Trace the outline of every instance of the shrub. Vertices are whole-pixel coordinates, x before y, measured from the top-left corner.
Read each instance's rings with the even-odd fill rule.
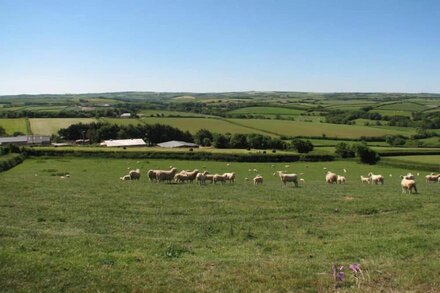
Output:
[[[343,158],[347,158],[354,157],[355,155],[355,151],[346,143],[342,142],[335,145],[335,153],[339,156]]]
[[[292,147],[300,153],[307,153],[313,150],[314,147],[312,143],[308,140],[294,139],[291,144],[292,144]]]
[[[378,153],[368,147],[364,144],[356,144],[354,147],[355,150],[357,155],[362,163],[371,164],[376,164],[380,159],[380,157]]]

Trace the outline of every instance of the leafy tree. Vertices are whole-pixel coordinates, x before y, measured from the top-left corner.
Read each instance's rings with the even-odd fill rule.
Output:
[[[209,146],[205,143],[208,143],[209,141],[209,145],[210,145],[213,139],[213,135],[209,130],[205,129],[201,129],[194,135],[194,139],[195,143],[196,143],[203,146]]]
[[[351,146],[344,142],[339,142],[341,143],[336,144],[335,149],[335,153],[339,156],[343,158],[355,157],[355,152]]]
[[[361,163],[371,164],[371,165],[375,164],[380,160],[380,156],[373,150],[364,144],[355,144],[354,147],[356,154],[359,158]]]
[[[405,144],[406,143],[406,139],[404,137],[397,135],[387,135],[385,140],[389,145],[396,146],[401,146]]]
[[[311,151],[313,151],[314,147],[312,143],[308,140],[294,139],[291,143],[292,147],[300,153],[307,153]]]
[[[243,134],[233,134],[231,137],[230,144],[231,148],[239,148],[237,149],[247,148],[248,146],[247,136]]]
[[[229,138],[222,134],[215,134],[213,138],[213,146],[216,148],[229,148]]]
[[[6,131],[1,125],[0,127],[0,136],[2,136],[6,135]]]

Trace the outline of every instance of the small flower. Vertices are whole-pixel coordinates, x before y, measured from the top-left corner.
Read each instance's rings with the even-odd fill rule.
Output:
[[[354,263],[356,264],[351,264],[349,267],[351,271],[355,274],[362,273],[362,271],[360,265],[361,264]]]

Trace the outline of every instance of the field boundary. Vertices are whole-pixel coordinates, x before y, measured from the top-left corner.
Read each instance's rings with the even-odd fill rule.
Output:
[[[250,162],[286,162],[305,161],[310,162],[327,161],[331,161],[335,160],[335,156],[326,154],[243,154],[221,153],[199,152],[168,152],[146,151],[122,151],[118,150],[112,151],[107,151],[103,152],[98,150],[82,149],[84,150],[60,149],[44,149],[26,148],[25,150],[29,156],[66,156],[89,157],[127,158],[138,158],[173,159],[186,160],[219,161]]]
[[[412,162],[407,162],[398,160],[398,159],[387,158],[380,161],[380,165],[382,165],[400,168],[409,169],[417,169],[425,171],[437,173],[440,172],[440,167],[436,164],[431,164]]]
[[[0,157],[0,173],[8,170],[23,162],[25,160],[26,156],[22,154],[12,153]]]

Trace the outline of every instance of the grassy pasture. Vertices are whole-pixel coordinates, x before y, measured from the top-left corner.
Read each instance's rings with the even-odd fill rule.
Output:
[[[246,108],[241,108],[227,112],[230,114],[251,114],[264,115],[273,116],[277,115],[288,116],[297,116],[304,112],[300,110],[288,108],[274,107],[244,107]]]
[[[440,172],[440,156],[438,155],[418,155],[416,156],[401,156],[391,157],[385,158],[385,162],[392,165],[392,164],[399,165],[418,166],[423,165],[425,170],[429,170],[428,169],[432,172]]]
[[[26,134],[28,133],[26,125],[26,119],[24,118],[0,118],[0,126],[1,126],[5,129],[7,134],[11,135],[15,132],[18,131],[23,133]]]
[[[248,127],[231,123],[227,120],[211,118],[166,118],[146,117],[141,120],[145,123],[153,124],[154,123],[166,124],[171,126],[176,127],[182,130],[187,131],[194,133],[203,128],[207,129],[213,132],[222,133],[253,133],[268,134],[263,131],[257,129],[253,129]]]
[[[303,172],[306,183],[298,188],[281,187],[279,180],[271,175],[274,169],[286,169],[285,164],[270,164],[232,163],[229,167],[223,162],[141,160],[83,159],[66,157],[49,159],[40,158],[30,159],[11,170],[0,174],[0,213],[2,220],[0,227],[0,291],[137,291],[335,291],[335,284],[330,272],[333,263],[346,265],[357,262],[361,264],[366,278],[359,283],[359,291],[436,291],[440,281],[439,272],[440,241],[438,185],[419,183],[419,195],[401,195],[397,175],[411,170],[380,166],[367,166],[345,161],[326,163],[294,163],[288,170]],[[118,177],[127,173],[127,168],[141,168],[144,176],[148,168],[168,168],[169,164],[181,169],[206,168],[214,172],[235,171],[238,175],[236,185],[150,184],[144,177],[140,181],[119,182]],[[348,184],[327,186],[323,181],[323,166],[341,174],[343,167],[347,169]],[[384,186],[361,185],[358,178],[370,171],[385,174],[395,174],[393,178],[387,177]],[[265,179],[264,185],[256,187],[246,182],[242,178],[255,176],[249,169],[256,169]],[[347,278],[341,289],[347,291],[357,290],[355,281],[346,270]],[[71,174],[71,179],[59,179],[66,171]]]
[[[124,125],[124,126],[131,125],[143,124],[142,120],[137,118],[110,118],[106,117],[104,118],[103,118],[98,119],[102,122],[106,122],[111,124]]]
[[[274,133],[279,135],[294,136],[320,136],[324,134],[329,137],[352,138],[358,138],[362,136],[381,136],[389,134],[408,134],[408,130],[387,129],[383,128],[375,127],[352,125],[344,125],[324,123],[320,123],[296,121],[275,120],[253,119],[229,119],[229,120],[246,127],[253,127],[257,129]]]
[[[147,116],[155,115],[154,116],[158,115],[171,116],[179,116],[186,117],[191,116],[189,117],[200,116],[200,117],[209,116],[209,115],[200,114],[189,112],[178,111],[162,110],[150,109],[140,110],[140,114]]]
[[[385,110],[404,111],[413,112],[422,111],[428,108],[428,107],[419,103],[403,101],[401,102],[384,104],[374,109],[377,110]]]
[[[97,121],[93,118],[29,118],[31,130],[34,134],[49,135],[57,133],[59,129],[64,128],[76,123],[89,123]]]

